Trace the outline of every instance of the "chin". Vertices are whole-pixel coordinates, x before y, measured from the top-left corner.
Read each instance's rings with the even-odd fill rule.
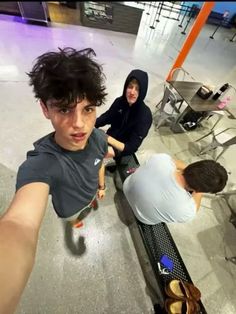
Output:
[[[83,150],[85,148],[86,144],[81,145],[83,144],[79,145],[75,145],[71,146],[71,149],[69,150],[74,151]]]
[[[87,140],[84,142],[82,142],[74,145],[75,149],[79,150],[83,150],[86,146],[87,144]]]
[[[134,99],[132,98],[129,102],[130,105],[133,105],[137,100],[138,99]]]

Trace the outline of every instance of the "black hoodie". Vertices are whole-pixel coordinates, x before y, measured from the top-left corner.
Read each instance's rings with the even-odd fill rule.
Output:
[[[137,69],[132,71],[128,76],[125,82],[122,96],[115,99],[115,100],[109,109],[96,120],[95,128],[98,128],[110,124],[110,128],[107,130],[107,134],[113,137],[117,140],[124,143],[125,147],[123,151],[119,152],[115,150],[117,156],[128,155],[133,153],[137,151],[141,144],[143,140],[147,135],[152,123],[152,116],[150,108],[145,105],[144,100],[147,92],[148,84],[148,76],[146,72]],[[126,90],[129,83],[134,78],[138,81],[139,85],[139,94],[138,98],[136,102],[130,106],[129,105],[126,98]]]

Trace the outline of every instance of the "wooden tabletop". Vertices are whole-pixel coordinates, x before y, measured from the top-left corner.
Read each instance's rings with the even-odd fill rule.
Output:
[[[168,83],[173,87],[189,106],[195,111],[212,111],[223,110],[218,108],[219,103],[220,105],[220,100],[215,100],[211,99],[212,95],[207,99],[205,100],[196,94],[198,90],[198,89],[204,84],[200,82],[178,81],[169,81]]]

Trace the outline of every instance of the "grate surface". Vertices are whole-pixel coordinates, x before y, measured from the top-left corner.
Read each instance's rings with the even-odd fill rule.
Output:
[[[175,278],[176,279],[181,279],[190,282],[192,282],[190,277],[177,249],[164,223],[157,224],[152,226],[143,224],[141,222],[137,222],[142,231],[145,242],[149,249],[156,267],[158,267],[157,263],[160,262],[162,255],[166,255],[173,261],[174,265],[172,272],[168,275],[160,275],[163,286],[170,280]]]

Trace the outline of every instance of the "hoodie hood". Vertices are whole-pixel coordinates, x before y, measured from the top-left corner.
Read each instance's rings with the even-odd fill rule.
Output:
[[[127,77],[124,86],[123,93],[122,97],[126,99],[126,90],[128,85],[132,79],[136,79],[138,81],[139,85],[139,95],[137,100],[136,103],[138,102],[142,102],[144,99],[147,93],[148,85],[148,73],[138,69],[134,69],[136,70],[132,70]]]

